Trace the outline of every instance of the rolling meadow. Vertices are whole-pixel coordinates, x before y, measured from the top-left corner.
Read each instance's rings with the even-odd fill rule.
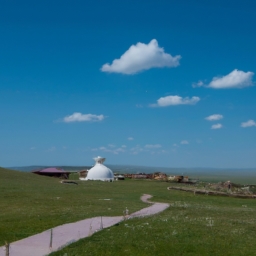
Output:
[[[61,184],[58,179],[40,176],[33,174],[0,168],[0,203],[1,207],[0,216],[0,246],[4,245],[5,241],[10,243],[62,224],[97,216],[122,216],[125,208],[128,207],[130,214],[149,205],[140,201],[140,195],[149,193],[153,196],[152,201],[169,203],[170,207],[162,213],[149,217],[126,220],[112,227],[93,234],[89,237],[72,244],[50,255],[70,256],[81,255],[255,255],[256,246],[255,242],[256,232],[256,204],[254,199],[244,199],[202,195],[196,195],[184,191],[166,190],[170,183],[150,180],[130,180],[111,182],[90,181],[86,182],[78,181],[78,174],[72,174],[70,178],[77,181],[78,185],[70,184]],[[254,183],[253,179],[249,178],[247,183]],[[212,181],[215,177],[209,177]]]

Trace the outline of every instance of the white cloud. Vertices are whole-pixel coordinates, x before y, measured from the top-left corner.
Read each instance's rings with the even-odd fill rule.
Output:
[[[175,95],[174,96],[170,96],[162,97],[158,99],[156,104],[152,104],[149,106],[154,107],[163,107],[179,105],[193,105],[197,103],[200,99],[199,97],[195,97],[195,96],[191,98],[187,97],[183,98],[179,96]]]
[[[129,150],[132,152],[130,153],[135,155],[139,154],[139,153],[144,151],[144,149],[139,145],[137,145]]]
[[[186,140],[183,140],[179,143],[185,145],[190,143]]]
[[[193,83],[192,86],[193,88],[200,87],[204,86],[204,82],[200,80],[196,83]]]
[[[126,138],[131,141],[134,140],[134,139],[135,138],[131,137]]]
[[[211,129],[218,129],[222,128],[222,124],[218,123],[219,124],[215,124],[211,126]]]
[[[134,147],[130,149],[131,154],[136,155],[140,153],[155,154],[159,154],[166,153],[166,152],[163,148],[162,150],[162,145],[158,144],[148,144],[144,145],[144,147],[139,145],[137,145]]]
[[[125,152],[125,148],[121,147],[117,148],[115,148],[115,146],[111,144],[109,144],[108,147],[102,146],[98,148],[92,148],[91,151],[101,151],[114,154],[117,155],[117,154]]]
[[[151,68],[170,67],[175,67],[179,65],[179,61],[182,57],[179,55],[173,57],[169,54],[164,52],[164,49],[159,47],[156,39],[152,39],[148,44],[141,43],[139,42],[135,45],[133,45],[118,59],[113,60],[112,64],[107,63],[102,66],[101,71],[106,72],[115,73],[130,74],[134,74],[144,70],[147,70]]]
[[[67,123],[72,122],[92,122],[101,121],[105,118],[104,115],[98,115],[88,114],[84,114],[77,112],[76,112],[69,116],[67,116],[62,120]]]
[[[223,118],[223,115],[219,114],[215,114],[211,115],[205,118],[206,120],[211,121],[215,121],[219,120]]]
[[[242,88],[246,87],[251,86],[253,85],[252,78],[254,74],[253,72],[246,72],[235,69],[232,72],[225,76],[219,77],[214,77],[207,87],[213,88],[215,89],[219,89],[238,88]]]
[[[241,127],[245,128],[248,127],[256,126],[256,122],[253,120],[249,120],[246,122],[241,123]]]
[[[114,150],[117,152],[125,152],[125,149],[121,147],[122,148],[118,148]]]
[[[148,145],[143,146],[148,149],[156,148],[160,148],[163,147],[159,144],[152,144],[154,145],[150,144],[146,144]]]

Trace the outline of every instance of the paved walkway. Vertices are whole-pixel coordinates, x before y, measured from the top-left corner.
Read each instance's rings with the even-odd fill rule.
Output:
[[[51,230],[47,230],[43,232],[26,238],[12,243],[10,245],[9,256],[44,256],[49,254],[54,251],[57,251],[66,246],[83,238],[87,237],[100,230],[114,225],[124,220],[124,216],[117,216],[115,217],[96,217],[83,220],[73,223],[66,224],[59,226],[55,227]],[[146,201],[153,196],[149,195],[143,195],[141,198],[142,201],[153,204],[150,206],[142,209],[138,211],[127,216],[128,219],[136,217],[142,217],[155,214],[165,210],[170,205],[166,203],[154,203]],[[5,246],[1,246],[0,249],[0,256],[6,256]]]

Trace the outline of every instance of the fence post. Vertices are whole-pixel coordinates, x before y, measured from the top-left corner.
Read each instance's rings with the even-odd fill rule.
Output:
[[[92,224],[90,222],[89,235],[90,237],[92,234]]]
[[[10,244],[7,242],[5,242],[6,254],[6,256],[9,256],[9,252]]]
[[[102,215],[101,217],[100,230],[104,229],[103,228]]]
[[[49,246],[51,250],[52,246],[53,234],[53,230],[51,228],[50,237],[50,246]]]

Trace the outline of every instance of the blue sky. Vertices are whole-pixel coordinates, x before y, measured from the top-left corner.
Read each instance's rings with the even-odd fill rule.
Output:
[[[254,0],[240,1],[219,0],[141,1],[119,1],[115,0],[103,1],[10,1],[5,0],[1,2],[0,19],[0,54],[1,58],[0,79],[0,166],[45,165],[87,165],[94,164],[92,158],[99,155],[108,158],[106,163],[176,167],[256,168],[256,77],[256,38],[255,33],[256,17],[255,12],[256,4]]]

